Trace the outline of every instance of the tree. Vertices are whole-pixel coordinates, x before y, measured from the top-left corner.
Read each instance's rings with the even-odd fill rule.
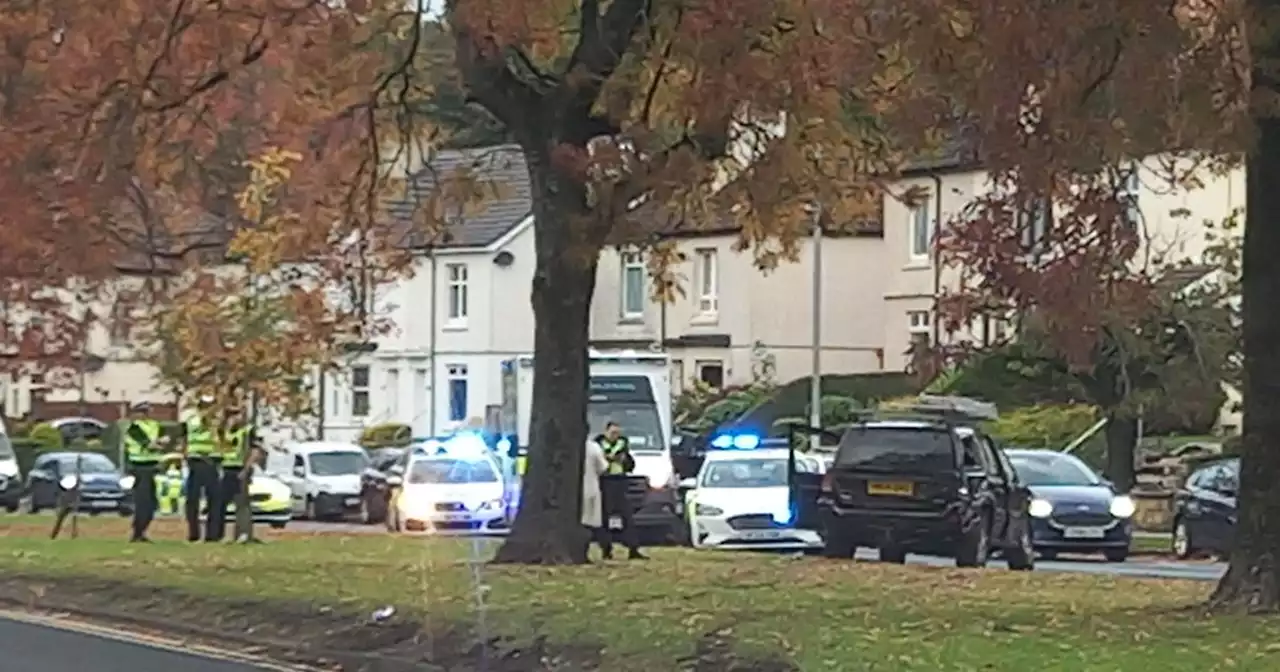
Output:
[[[933,113],[946,113],[944,101],[902,85],[908,65],[893,42],[909,30],[905,17],[878,17],[863,11],[876,3],[705,3],[691,6],[635,0],[565,2],[457,0],[446,5],[466,94],[500,120],[525,152],[532,186],[537,261],[531,297],[536,323],[530,458],[518,519],[496,558],[498,562],[573,563],[586,561],[586,538],[579,525],[581,456],[586,437],[587,327],[599,252],[608,244],[649,249],[653,270],[661,278],[672,251],[655,238],[678,222],[704,227],[719,218],[741,227],[741,242],[766,267],[795,256],[797,239],[809,233],[814,217],[808,208],[820,202],[828,225],[843,226],[877,212],[881,182],[896,170],[906,152],[942,144]]]
[[[249,177],[244,162],[275,146],[303,155],[290,177],[290,206],[304,224],[290,235],[291,257],[323,252],[335,240],[370,240],[381,225],[381,198],[395,181],[384,151],[423,133],[415,119],[396,114],[418,92],[392,88],[385,57],[368,46],[375,37],[417,26],[418,16],[404,13],[403,3],[380,0],[340,3],[305,2],[288,4],[254,0],[227,5],[167,0],[131,0],[108,14],[70,0],[7,3],[0,11],[0,125],[0,188],[5,204],[0,220],[7,242],[0,251],[0,295],[6,318],[0,341],[11,361],[64,363],[82,354],[86,336],[95,324],[147,305],[166,279],[223,259],[227,246],[241,228],[236,197]],[[121,283],[124,273],[144,276],[142,283]]]

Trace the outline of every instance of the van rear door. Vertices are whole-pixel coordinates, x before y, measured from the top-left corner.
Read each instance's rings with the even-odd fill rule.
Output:
[[[924,512],[942,512],[955,497],[962,484],[959,468],[959,450],[953,433],[944,427],[921,425],[871,425],[851,428],[843,435],[830,474],[837,506],[855,508],[906,510]]]

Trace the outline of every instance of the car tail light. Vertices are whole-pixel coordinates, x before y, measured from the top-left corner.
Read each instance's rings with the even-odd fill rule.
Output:
[[[828,471],[823,477],[821,483],[821,492],[824,493],[829,494],[834,492],[834,475]]]

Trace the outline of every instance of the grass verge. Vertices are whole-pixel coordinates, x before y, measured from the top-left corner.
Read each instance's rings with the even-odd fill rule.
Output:
[[[590,643],[592,662],[565,660],[555,669],[660,670],[814,670],[886,672],[998,671],[1233,670],[1280,670],[1280,619],[1208,618],[1194,608],[1213,586],[1207,583],[1126,579],[1094,576],[893,566],[750,554],[695,553],[681,549],[656,549],[649,563],[618,562],[579,568],[480,568],[485,608],[478,608],[470,542],[421,538],[278,535],[259,547],[210,546],[163,539],[150,546],[125,545],[119,520],[87,523],[80,539],[53,542],[36,536],[47,528],[0,519],[0,573],[55,587],[87,579],[104,579],[181,592],[217,605],[239,600],[294,605],[274,618],[304,619],[313,613],[331,628],[334,613],[349,621],[366,619],[374,609],[393,604],[399,619],[414,619],[427,633],[462,630],[527,642],[541,637],[579,649]],[[728,643],[750,663],[688,663],[701,642],[704,656],[711,640]],[[224,621],[248,628],[243,606]],[[174,537],[177,528],[162,527],[158,536]],[[264,608],[255,617],[268,618],[273,612]]]

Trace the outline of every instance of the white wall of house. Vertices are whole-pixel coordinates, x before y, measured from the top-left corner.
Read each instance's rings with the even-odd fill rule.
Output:
[[[500,365],[503,360],[533,351],[533,317],[529,298],[534,265],[533,229],[528,219],[487,248],[437,250],[434,256],[418,257],[412,277],[384,288],[378,302],[378,313],[390,321],[390,331],[376,340],[377,350],[351,357],[342,372],[326,376],[324,408],[325,439],[354,440],[365,427],[390,422],[409,424],[419,436],[436,435],[471,417],[483,417],[487,405],[500,403]]]
[[[748,383],[752,376],[753,351],[758,343],[775,361],[777,379],[788,380],[811,373],[814,266],[812,241],[801,242],[797,258],[763,274],[756,266],[752,253],[735,251],[736,236],[730,234],[680,239],[677,244],[685,259],[676,270],[682,292],[666,303],[656,299],[640,255],[610,249],[601,258],[592,311],[591,337],[597,341],[667,341],[677,381],[722,379],[727,384]],[[878,371],[885,368],[882,338],[884,280],[888,279],[882,249],[883,241],[873,238],[827,237],[822,240],[822,370],[848,372]],[[672,339],[727,336],[728,343],[680,345]]]

